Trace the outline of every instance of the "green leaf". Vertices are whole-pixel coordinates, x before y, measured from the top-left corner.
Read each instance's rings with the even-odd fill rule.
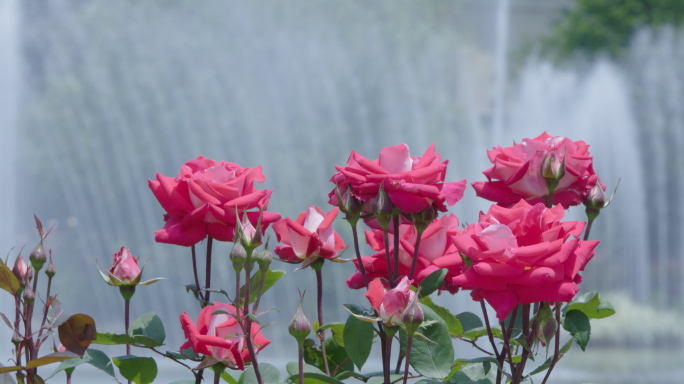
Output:
[[[527,375],[527,377],[540,373],[548,369],[550,366],[553,359],[553,356],[551,356],[541,365]],[[574,338],[571,338],[559,351],[559,361],[564,355],[564,354],[568,352],[572,345]]]
[[[269,364],[265,363],[259,363],[259,368],[262,380],[264,384],[272,384],[279,383],[280,374],[279,370],[275,367]],[[259,384],[256,377],[253,366],[249,366],[251,367],[246,368],[244,372],[240,377],[238,381],[239,384]]]
[[[584,351],[589,340],[591,327],[587,315],[578,310],[569,310],[567,313],[563,321],[563,328],[567,330],[574,338],[577,343],[581,348]]]
[[[238,384],[238,381],[227,371],[229,370],[224,370],[221,374],[221,378],[225,381],[231,384]],[[193,380],[188,384],[195,384],[195,381]]]
[[[44,379],[47,380],[51,378],[56,374],[64,370],[77,367],[82,364],[87,363],[103,371],[114,378],[115,376],[111,360],[106,354],[101,351],[93,349],[88,349],[82,358],[75,358],[61,362],[57,369]]]
[[[69,351],[82,357],[91,342],[97,338],[97,334],[94,320],[90,316],[83,314],[76,314],[71,316],[62,324],[58,328],[59,339],[63,346]]]
[[[499,362],[493,357],[485,356],[486,357],[475,358],[473,359],[463,360],[462,363],[471,364],[478,363],[482,363],[484,370],[484,375],[487,375],[490,369],[491,365],[492,364],[493,364],[498,368],[500,368]],[[517,357],[519,356],[516,356],[513,358]]]
[[[165,332],[163,324],[160,318],[153,312],[148,312],[135,320],[129,329],[128,334],[136,339],[136,343],[138,339],[142,340],[147,339],[151,339],[159,344],[154,347],[163,345],[165,338]],[[148,346],[148,345],[141,341],[140,344]],[[137,337],[142,336],[143,338]]]
[[[0,374],[1,374],[18,371],[23,370],[24,370],[24,367],[22,366],[11,366],[9,367],[0,367]]]
[[[421,298],[428,296],[435,291],[442,285],[447,274],[448,270],[444,268],[438,270],[433,272],[424,279],[418,286],[422,288],[419,295]]]
[[[445,321],[446,324],[452,337],[455,337],[463,333],[463,327],[457,317],[451,313],[448,309],[437,305],[433,303],[429,297],[424,297],[419,301],[424,304],[430,308]]]
[[[286,369],[289,375],[293,376],[298,376],[299,370],[299,364],[296,362],[288,362],[286,365]],[[315,366],[304,363],[303,364],[303,370],[306,374],[306,372],[315,373],[321,373],[322,371],[316,367]]]
[[[346,349],[340,346],[335,342],[333,338],[326,338],[325,341],[326,349],[326,353],[328,361],[329,368],[331,372],[337,370],[338,372],[347,371],[354,371],[354,364],[348,356]]]
[[[339,346],[344,347],[343,333],[345,325],[342,323],[326,323],[326,324],[318,328],[317,333],[323,330],[330,329],[332,330],[333,337],[335,341]]]
[[[343,382],[330,377],[326,375],[321,373],[306,372],[303,374],[304,378],[304,384],[344,384]],[[288,378],[288,382],[298,383],[298,373],[297,375],[293,375]]]
[[[358,319],[367,322],[374,323],[383,320],[379,317],[375,316],[374,311],[370,310],[351,304],[342,304],[348,312]]]
[[[53,353],[30,361],[26,364],[26,368],[30,369],[46,365],[71,359],[78,358],[78,356],[71,352],[59,352]]]
[[[113,345],[132,344],[135,342],[133,337],[127,335],[121,334],[101,333],[97,333],[97,338],[93,342],[94,344],[109,345]]]
[[[360,369],[362,368],[369,356],[371,352],[374,333],[374,327],[372,323],[367,322],[357,319],[354,315],[350,315],[345,323],[343,332],[344,346],[351,361]]]
[[[496,369],[485,369],[484,363],[470,363],[465,365],[451,378],[450,382],[461,384],[493,384],[496,379]]]
[[[120,372],[123,377],[137,384],[143,384],[152,383],[156,377],[158,372],[157,366],[155,361],[153,358],[145,357],[140,357],[132,355],[126,355],[112,358],[113,363],[118,367]]]
[[[442,318],[426,305],[420,304],[425,316],[425,320],[432,320],[436,322],[421,329],[421,333],[433,342],[429,342],[419,337],[414,337],[412,343],[412,348],[410,354],[410,365],[419,373],[427,378],[444,380],[451,372],[452,366],[454,359],[454,351],[449,331],[445,322]],[[400,334],[402,349],[405,350],[407,343],[407,334],[402,330]]]
[[[14,275],[9,267],[5,263],[1,258],[0,261],[0,288],[8,292],[14,296],[19,290],[21,288],[19,280]]]
[[[383,376],[379,376],[368,380],[365,384],[383,384],[384,382],[384,378]],[[395,374],[391,374],[389,379],[391,383],[394,383],[403,379],[402,375]]]
[[[477,340],[479,337],[483,337],[488,336],[487,329],[486,327],[479,327],[470,330],[462,334],[461,337],[473,340]],[[491,330],[492,336],[497,338],[501,338],[503,337],[502,333],[500,329],[496,327],[492,327]]]
[[[457,315],[456,316],[463,328],[463,332],[467,332],[471,330],[476,328],[483,327],[483,324],[480,318],[476,315],[470,312],[464,312]]]
[[[270,270],[270,269],[266,271],[263,289],[263,294],[274,285],[280,278],[286,274],[286,272],[282,270]],[[261,279],[261,271],[257,269],[257,272],[251,277],[250,284],[250,304],[254,302],[258,296]],[[245,291],[245,284],[240,289],[240,297],[244,297]]]
[[[577,296],[566,306],[566,311],[578,310],[582,312],[590,319],[594,318],[597,319],[603,318],[611,316],[616,312],[611,303],[604,299],[596,292],[588,292]]]

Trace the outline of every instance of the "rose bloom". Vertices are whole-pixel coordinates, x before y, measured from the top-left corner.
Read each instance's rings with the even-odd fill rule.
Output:
[[[165,224],[164,228],[155,232],[155,241],[160,242],[188,246],[195,244],[209,236],[221,241],[232,241],[236,223],[241,219],[244,211],[248,211],[249,221],[256,225],[261,210],[263,210],[262,227],[264,231],[268,225],[281,218],[278,213],[265,212],[272,190],[257,190],[254,186],[254,182],[263,182],[265,179],[260,166],[255,168],[243,168],[236,164],[223,161],[217,162],[200,156],[196,159],[189,161],[182,166],[179,175],[174,178],[156,174],[156,180],[148,180],[150,188],[166,212],[164,216]]]
[[[109,270],[109,273],[118,279],[123,282],[130,282],[136,279],[141,272],[138,263],[138,259],[134,258],[130,253],[129,250],[122,247],[119,252],[113,255],[114,260],[113,265]]]
[[[245,365],[251,363],[249,353],[243,332],[235,317],[231,316],[236,314],[235,306],[229,304],[215,303],[214,305],[203,308],[198,317],[197,328],[185,311],[181,314],[180,321],[187,341],[180,347],[181,351],[191,347],[194,353],[212,357],[230,368],[245,369]],[[250,330],[256,354],[271,342],[261,334],[259,325],[252,321]],[[222,311],[227,313],[213,314],[218,311]]]
[[[476,302],[484,299],[495,309],[500,320],[504,320],[516,305],[546,301],[553,302],[569,302],[580,289],[578,285],[582,280],[580,273],[593,256],[598,241],[581,241],[579,237],[585,228],[585,223],[576,221],[560,222],[565,213],[561,205],[548,209],[541,202],[533,206],[522,200],[509,209],[493,205],[487,214],[480,213],[479,222],[468,226],[461,235],[453,239],[458,250],[472,260],[472,264],[464,270],[462,274],[453,278],[453,284],[472,290],[471,295]]]
[[[458,235],[459,221],[455,215],[449,214],[430,223],[422,234],[414,278],[415,284],[420,284],[424,278],[440,268],[447,268],[448,272],[441,289],[456,293],[459,288],[451,283],[452,279],[461,272],[463,262],[452,240]],[[367,244],[377,253],[369,257],[361,257],[367,277],[370,280],[380,277],[388,278],[383,232],[377,228],[371,231],[365,230]],[[411,269],[417,234],[411,224],[400,224],[399,229],[400,243],[399,256],[399,276],[408,276]],[[349,288],[355,289],[366,288],[357,260],[353,260],[357,268],[356,272],[345,282]],[[390,255],[393,256],[394,243],[394,235],[390,230],[388,239],[390,246]],[[393,266],[393,257],[390,258]]]
[[[369,288],[365,295],[373,307],[382,319],[384,324],[388,326],[398,326],[402,324],[402,314],[415,295],[414,291],[410,290],[411,281],[407,277],[403,277],[396,287],[387,291],[383,285],[381,279],[374,279],[369,284]]]
[[[560,162],[565,157],[566,173],[560,180],[554,192],[553,205],[561,204],[565,208],[581,204],[590,190],[598,182],[598,176],[594,173],[592,158],[589,153],[587,144],[583,141],[574,141],[561,137],[552,137],[545,132],[539,136],[533,139],[526,138],[519,144],[504,148],[500,146],[488,151],[489,160],[495,165],[483,172],[489,181],[484,182],[480,181],[472,184],[478,196],[507,207],[517,203],[521,199],[525,199],[531,204],[544,202],[543,197],[548,195],[548,189],[541,173],[541,169],[543,158],[554,151]]]
[[[382,149],[378,160],[370,161],[352,150],[346,166],[336,166],[337,173],[329,180],[337,185],[329,194],[329,203],[338,206],[337,190],[344,191],[350,186],[353,195],[363,202],[370,203],[377,195],[382,184],[393,205],[405,213],[419,212],[433,205],[444,213],[447,209],[445,203],[452,205],[462,198],[466,185],[465,180],[457,182],[444,182],[448,160],[441,162],[440,154],[435,152],[434,143],[429,147],[421,157],[411,157],[406,143]]]
[[[272,225],[279,242],[284,243],[273,248],[275,253],[281,260],[292,263],[299,263],[313,255],[327,259],[334,258],[346,245],[337,232],[333,230],[332,224],[338,213],[337,207],[325,214],[320,208],[313,206],[309,206],[306,211],[301,213],[294,222],[290,217],[280,220]]]

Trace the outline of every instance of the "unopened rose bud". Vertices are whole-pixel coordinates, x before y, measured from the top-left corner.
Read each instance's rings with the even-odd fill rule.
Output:
[[[244,267],[245,262],[247,258],[247,254],[245,249],[239,241],[236,241],[230,253],[229,257],[233,265],[233,267],[237,273],[240,273]]]
[[[35,299],[35,295],[30,286],[30,284],[26,284],[26,285],[23,292],[22,297],[25,303],[28,304],[32,303]]]
[[[30,254],[29,259],[32,265],[36,271],[40,271],[47,260],[47,257],[42,245],[42,243],[39,243]]]
[[[23,340],[19,334],[18,334],[15,330],[11,340],[13,344],[17,347],[20,345]]]
[[[601,209],[606,206],[606,197],[600,182],[598,179],[595,186],[591,188],[583,203],[586,207],[586,213],[589,220],[594,220],[599,214]]]
[[[385,191],[382,185],[377,195],[372,204],[372,210],[378,222],[382,228],[388,228],[390,222],[392,218],[392,214],[394,207],[388,195]]]
[[[413,335],[421,325],[424,320],[424,312],[420,307],[417,299],[419,295],[416,295],[403,312],[402,317],[402,322],[405,327],[408,334]]]
[[[268,248],[264,248],[261,252],[258,253],[256,257],[256,261],[259,266],[260,272],[261,270],[263,274],[266,270],[268,270],[272,260],[272,255]]]
[[[27,269],[27,272],[25,277],[25,281],[29,282],[33,280],[34,276],[34,269],[30,264]]]
[[[565,157],[562,161],[558,159],[554,150],[546,155],[543,160],[541,166],[541,174],[544,179],[550,195],[552,195],[559,183],[559,181],[565,174],[566,169],[565,164]]]
[[[543,302],[532,323],[532,329],[533,341],[542,343],[542,346],[546,346],[555,335],[558,329],[558,325],[551,309],[549,302]]]
[[[261,234],[260,230],[255,229],[254,227],[248,219],[246,213],[242,222],[237,225],[240,226],[239,235],[240,233],[240,241],[245,249],[253,249],[261,244]],[[257,226],[260,227],[260,221]]]
[[[422,233],[427,227],[437,216],[437,208],[431,205],[431,206],[423,210],[413,214],[413,220],[416,227],[416,231]]]
[[[56,269],[51,256],[50,256],[48,264],[45,271],[45,274],[50,278],[54,277],[56,273]]]
[[[12,272],[17,279],[22,283],[27,274],[28,268],[27,264],[26,264],[21,256],[18,256],[13,266],[12,271]]]
[[[113,259],[113,265],[109,270],[109,274],[119,280],[125,285],[136,284],[138,283],[141,272],[138,264],[138,260],[131,254],[129,250],[124,247],[122,247],[118,253],[112,255]]]
[[[358,221],[363,208],[363,204],[352,194],[350,185],[342,194],[338,188],[336,192],[338,199],[338,205],[341,211],[347,215],[346,219],[350,221],[354,220]]]
[[[304,341],[311,331],[311,325],[309,321],[304,314],[302,310],[302,306],[304,294],[300,294],[300,303],[298,308],[288,327],[289,332],[297,341],[300,346],[302,345]]]

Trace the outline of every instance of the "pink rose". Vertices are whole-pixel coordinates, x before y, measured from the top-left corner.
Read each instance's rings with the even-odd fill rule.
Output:
[[[453,278],[460,273],[462,266],[462,260],[452,240],[458,235],[459,221],[455,215],[451,214],[431,222],[422,234],[414,278],[415,284],[420,284],[423,279],[438,269],[445,268],[449,271],[441,288],[455,294],[459,288],[451,283]],[[378,228],[371,231],[366,230],[366,241],[376,253],[369,257],[362,257],[362,262],[369,280],[381,277],[387,278],[387,266],[383,233]],[[417,234],[411,224],[401,224],[399,228],[400,243],[399,256],[399,276],[408,276],[411,269]],[[353,260],[358,270],[347,280],[347,287],[354,289],[366,288],[357,261]],[[394,235],[390,229],[389,239],[390,247],[390,254],[393,254]]]
[[[468,226],[462,235],[453,239],[459,251],[472,260],[472,264],[460,275],[453,278],[453,284],[472,290],[471,295],[476,302],[484,299],[495,309],[500,320],[504,320],[516,305],[546,301],[555,302],[569,302],[579,290],[578,284],[583,280],[579,273],[593,256],[598,241],[581,241],[579,237],[584,229],[586,223],[574,221],[560,222],[564,215],[563,207],[558,205],[548,210],[541,202],[533,206],[522,200],[509,209],[493,205],[487,214],[481,213],[478,223]]]
[[[411,157],[407,144],[387,147],[380,151],[379,159],[371,161],[352,151],[346,166],[335,166],[338,172],[329,180],[337,185],[329,194],[329,203],[338,206],[337,188],[344,192],[350,186],[353,195],[363,202],[371,202],[377,195],[382,184],[393,205],[405,213],[418,212],[433,206],[443,212],[447,210],[445,203],[452,205],[462,198],[466,185],[465,180],[457,182],[444,182],[448,160],[440,162],[440,154],[435,152],[433,143],[421,157]]]
[[[113,265],[109,270],[110,274],[118,279],[125,284],[133,281],[140,275],[141,271],[138,265],[138,259],[134,258],[130,253],[129,250],[122,247],[119,252],[113,255],[114,260]]]
[[[545,157],[555,152],[559,164],[565,156],[566,171],[555,190],[553,198],[553,205],[561,204],[565,208],[581,204],[590,190],[597,182],[598,178],[593,169],[592,158],[589,153],[587,144],[583,141],[574,141],[561,137],[552,137],[545,132],[534,139],[524,138],[521,143],[506,148],[498,147],[488,151],[489,160],[495,165],[483,172],[489,181],[472,183],[477,195],[485,199],[496,202],[502,206],[510,206],[517,203],[521,199],[527,200],[531,204],[544,202],[543,197],[548,195],[548,189],[542,174],[542,163]]]
[[[217,162],[201,156],[182,165],[180,174],[174,178],[156,174],[156,181],[149,180],[149,187],[166,212],[164,219],[166,223],[163,229],[155,232],[155,241],[160,242],[188,246],[196,244],[208,235],[220,241],[233,241],[233,234],[236,224],[242,217],[244,211],[248,211],[248,218],[255,226],[261,210],[264,210],[262,220],[262,230],[281,217],[277,213],[265,212],[272,190],[257,190],[254,186],[254,182],[261,182],[265,180],[260,166],[255,168],[243,168],[236,164],[223,161]]]
[[[384,287],[380,279],[374,279],[369,284],[369,288],[365,295],[373,307],[382,319],[384,324],[388,326],[398,326],[402,324],[402,314],[415,295],[415,292],[410,290],[411,281],[407,277],[403,277],[396,287],[387,291]]]
[[[326,259],[334,258],[340,250],[345,249],[345,244],[341,237],[332,229],[332,224],[338,213],[337,207],[325,214],[320,208],[313,206],[309,206],[306,212],[301,213],[295,222],[290,217],[280,220],[273,224],[273,228],[276,234],[278,241],[284,244],[275,247],[274,251],[284,262],[299,263],[313,255]]]
[[[251,363],[244,334],[235,317],[236,311],[233,305],[219,303],[203,308],[198,317],[197,328],[185,311],[179,318],[187,340],[181,347],[181,350],[192,348],[194,353],[212,357],[228,367],[244,370],[246,364]],[[256,354],[271,342],[261,334],[259,325],[252,321],[250,329],[251,335]],[[226,313],[215,313],[219,311]]]

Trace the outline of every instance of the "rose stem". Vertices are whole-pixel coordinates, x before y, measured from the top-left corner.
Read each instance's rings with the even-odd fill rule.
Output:
[[[206,285],[205,289],[209,289],[211,287],[210,283],[211,277],[211,262],[212,244],[213,238],[210,236],[208,236],[208,239],[206,251]],[[205,296],[205,300],[208,306],[210,298],[210,292],[206,290]]]
[[[518,369],[516,377],[513,383],[519,383],[522,381],[523,373],[524,368],[529,355],[530,341],[529,323],[530,309],[530,304],[523,304],[522,323],[522,327],[523,339],[527,345],[523,348],[523,352],[522,356],[521,361],[518,366]]]
[[[381,342],[381,353],[383,365],[383,371],[387,365],[388,368],[389,364],[389,360],[387,360],[386,353],[386,345],[387,335],[384,330],[381,322],[377,322],[379,330],[378,334],[379,334]],[[377,312],[378,311],[375,311],[376,317],[379,316]]]
[[[398,282],[399,278],[399,219],[399,213],[393,214],[394,247],[394,276],[395,280],[393,286],[391,287],[395,287]]]
[[[499,353],[493,338],[490,325],[485,305],[484,300],[481,300],[480,302],[486,326],[488,338],[493,348],[496,358],[499,363],[500,368],[497,372],[497,381],[496,379],[497,384],[501,383],[501,374],[503,362],[504,359],[502,357]]]
[[[384,370],[383,368],[384,374],[385,384],[389,384],[391,383],[390,376],[390,369],[391,349],[391,345],[393,340],[393,336],[387,337],[390,335],[386,335],[386,338],[385,343],[386,343],[385,352],[386,356],[384,364]]]
[[[214,384],[218,384],[220,383],[221,375],[219,373],[215,372],[214,375]]]
[[[319,326],[322,326],[324,324],[322,307],[322,294],[323,296],[322,287],[322,278],[321,267],[315,269],[317,281],[317,302],[318,312]],[[327,358],[325,343],[325,330],[320,332],[322,358],[326,374],[330,377],[330,373],[328,365]]]
[[[72,373],[67,371],[66,374],[66,382],[67,384],[71,384],[71,375]]]
[[[594,220],[593,219],[589,219],[586,227],[583,239],[584,241],[588,240],[589,234]]]
[[[368,290],[368,285],[369,283],[365,271],[365,267],[363,264],[360,253],[358,237],[357,230],[356,222],[352,223],[350,222],[352,229],[354,244],[356,255],[357,260],[359,267],[361,273],[366,287]]]
[[[298,355],[299,375],[299,384],[303,384],[304,382],[304,375],[303,377],[304,372],[303,367],[304,367],[303,362],[303,343],[298,343]]]
[[[130,307],[130,299],[124,299],[125,303],[125,333],[128,334],[129,327]],[[130,344],[126,344],[126,354],[130,356]]]
[[[251,337],[251,319],[249,316],[250,289],[251,283],[250,277],[252,264],[251,255],[253,251],[253,247],[248,249],[246,249],[248,257],[245,263],[245,290],[243,316],[245,325],[245,336],[250,356],[256,377],[259,384],[263,384]]]
[[[403,360],[406,355],[405,354],[403,351],[400,351],[399,354],[396,367],[395,370],[395,374],[399,374],[400,372],[401,364]]]
[[[383,227],[383,234],[385,249],[385,253],[387,265],[387,269],[388,279],[391,287],[394,287],[394,280],[392,276],[392,268],[389,249],[388,229],[387,227]]]
[[[51,286],[52,277],[48,275],[47,294],[47,301],[45,307],[42,321],[40,331],[39,331],[37,339],[39,342],[37,349],[39,349],[41,344],[40,342],[44,327],[47,317],[48,313],[50,300]]]
[[[513,311],[511,317],[511,321],[510,321],[508,329],[506,329],[504,321],[500,321],[500,326],[504,341],[504,347],[507,351],[509,364],[511,369],[511,375],[516,375],[515,366],[512,361],[512,357],[513,353],[512,353],[510,345],[510,341],[512,333],[512,327],[515,321],[517,314],[517,305]]]
[[[266,273],[261,274],[261,276],[259,290],[255,303],[252,310],[252,313],[256,313],[259,305],[261,296],[263,295],[263,291],[265,280]]]
[[[192,260],[194,276],[196,288],[199,296],[202,301],[204,300],[204,296],[200,288],[197,271],[196,254],[195,245],[191,245],[192,256]]]
[[[419,248],[421,240],[422,235],[425,229],[421,230],[416,229],[417,236],[415,244],[414,253],[412,263],[411,271],[409,277],[409,279],[413,279],[417,262],[417,258],[419,253]]]
[[[409,334],[408,337],[406,351],[406,355],[405,368],[404,375],[403,384],[407,384],[408,375],[409,371],[409,364],[410,354],[412,343],[413,334]]]
[[[542,384],[545,384],[550,375],[550,374],[558,360],[559,355],[560,343],[560,329],[557,329],[555,337],[555,346],[553,359],[544,379]],[[556,318],[556,322],[560,328],[561,306],[561,302],[555,302]]]

